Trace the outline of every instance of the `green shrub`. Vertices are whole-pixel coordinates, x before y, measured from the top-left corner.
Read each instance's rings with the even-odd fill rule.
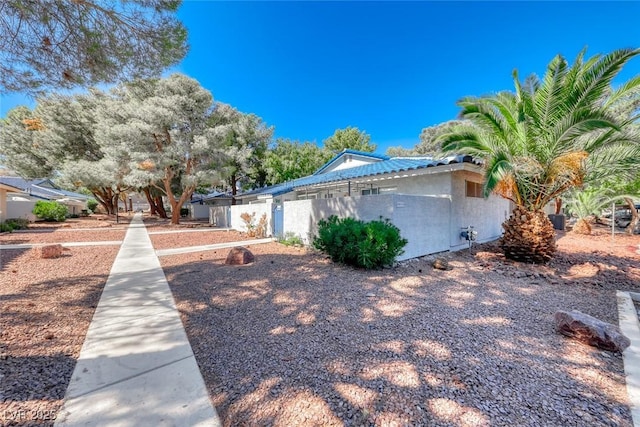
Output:
[[[180,208],[180,216],[183,217],[187,217],[189,214],[189,209],[187,208]]]
[[[52,221],[61,222],[65,221],[68,211],[66,206],[54,201],[37,201],[34,207],[33,212],[36,216],[46,221]]]
[[[0,232],[12,232],[14,229],[11,223],[5,222],[1,223],[0,224]]]
[[[287,232],[284,237],[282,237],[278,242],[287,246],[291,246],[298,245],[303,247],[304,243],[300,237],[291,232]]]
[[[97,207],[98,207],[98,202],[94,199],[88,199],[86,203],[86,206],[89,211],[94,212],[95,212]]]
[[[314,247],[328,254],[333,261],[368,269],[379,268],[393,264],[396,258],[404,252],[403,248],[409,242],[400,236],[400,230],[386,219],[382,219],[375,221],[365,222],[351,218],[340,219],[334,216],[318,221],[318,234],[313,243]]]
[[[27,229],[29,225],[29,220],[28,220],[24,218],[10,218],[5,221],[5,224],[7,224],[11,226],[13,230],[18,230]]]

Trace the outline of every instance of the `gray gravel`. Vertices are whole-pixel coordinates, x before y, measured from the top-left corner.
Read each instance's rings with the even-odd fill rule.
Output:
[[[511,263],[492,253],[496,248],[491,246],[447,255],[452,271],[433,270],[430,258],[404,263],[396,268],[370,272],[335,265],[323,257],[274,243],[250,248],[258,255],[255,264],[238,268],[223,266],[225,251],[179,255],[161,259],[213,401],[225,425],[297,425],[562,426],[631,426],[621,355],[606,352],[572,341],[554,332],[553,312],[575,309],[617,324],[615,289],[639,290],[640,274],[637,255],[613,248],[611,254],[583,248],[584,242],[571,238],[549,266],[524,266]]]

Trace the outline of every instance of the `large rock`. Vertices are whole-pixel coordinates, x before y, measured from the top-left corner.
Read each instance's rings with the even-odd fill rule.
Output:
[[[50,245],[45,245],[37,248],[37,253],[40,258],[57,258],[62,256],[63,251],[63,247],[59,244],[48,244]]]
[[[591,316],[575,310],[570,312],[562,311],[556,312],[554,316],[557,331],[562,334],[588,344],[605,350],[623,352],[630,344],[630,340],[625,336],[621,332],[615,325],[604,322]]]
[[[451,268],[447,260],[443,258],[437,258],[433,261],[432,265],[434,269],[443,270],[450,270]]]
[[[251,251],[244,247],[233,247],[230,251],[226,259],[225,264],[230,265],[244,265],[253,262],[255,258]]]

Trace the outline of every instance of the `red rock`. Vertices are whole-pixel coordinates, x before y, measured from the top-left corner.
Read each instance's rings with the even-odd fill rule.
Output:
[[[249,263],[254,262],[255,258],[251,251],[244,247],[233,247],[230,251],[226,259],[225,264],[230,265],[244,265]]]
[[[605,350],[623,352],[630,344],[630,340],[622,334],[618,327],[573,309],[571,312],[559,311],[554,315],[556,330],[563,335],[573,338],[579,341]]]
[[[38,248],[38,253],[40,258],[56,258],[61,256],[63,251],[62,245],[58,244],[52,244],[48,245],[42,246]]]

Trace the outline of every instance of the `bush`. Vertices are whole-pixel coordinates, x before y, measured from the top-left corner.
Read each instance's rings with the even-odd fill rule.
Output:
[[[247,235],[250,237],[265,238],[267,231],[267,215],[265,214],[262,215],[257,225],[255,223],[255,219],[256,213],[249,214],[248,212],[243,212],[240,216],[244,222],[247,230]]]
[[[3,232],[12,232],[14,229],[11,223],[5,222],[1,223],[0,224],[0,233]]]
[[[318,224],[318,234],[313,243],[314,247],[328,254],[333,261],[368,269],[379,268],[390,265],[395,261],[396,257],[404,253],[403,247],[409,242],[401,237],[399,229],[392,224],[388,219],[366,222],[350,218],[340,219],[334,215],[327,219],[320,220]]]
[[[95,212],[98,206],[98,202],[94,199],[88,199],[86,203],[87,210],[93,212]]]
[[[61,222],[65,221],[68,211],[67,207],[57,202],[53,201],[37,201],[34,207],[33,212],[36,216],[46,221],[52,221]]]
[[[27,229],[29,225],[29,220],[28,220],[24,218],[12,218],[6,220],[5,223],[6,224],[12,227],[12,230],[18,230]]]
[[[180,216],[183,217],[183,218],[188,216],[189,214],[189,209],[187,208],[180,208]]]

